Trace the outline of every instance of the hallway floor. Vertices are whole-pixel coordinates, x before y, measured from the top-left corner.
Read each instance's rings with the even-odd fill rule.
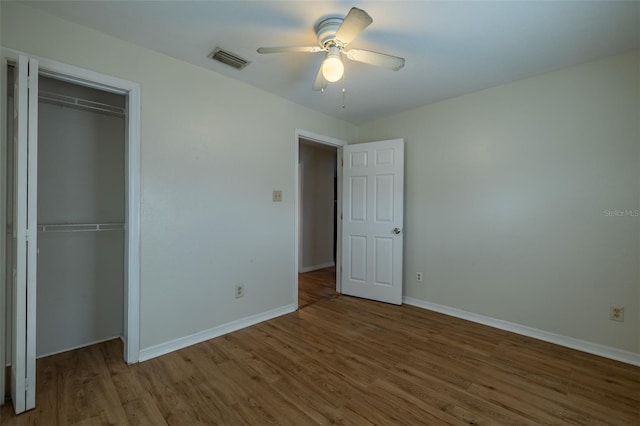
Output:
[[[336,271],[335,267],[332,267],[300,274],[298,274],[298,303],[299,309],[303,308],[317,302],[337,297],[340,294],[335,291],[336,285]]]

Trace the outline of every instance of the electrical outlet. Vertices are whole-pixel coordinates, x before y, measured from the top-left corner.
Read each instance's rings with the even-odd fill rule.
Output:
[[[624,307],[616,306],[610,306],[610,319],[615,321],[619,321],[623,322],[624,320]]]
[[[243,284],[239,284],[235,286],[235,298],[240,298],[244,296],[244,286]]]
[[[416,281],[418,282],[422,282],[423,280],[423,273],[421,272],[417,272],[416,275]]]
[[[280,190],[273,190],[272,197],[273,202],[282,202],[282,191]]]

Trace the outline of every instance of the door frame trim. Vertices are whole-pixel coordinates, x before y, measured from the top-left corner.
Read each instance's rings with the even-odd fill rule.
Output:
[[[302,260],[304,256],[303,247],[301,243],[302,231],[304,225],[302,212],[304,200],[302,189],[304,185],[304,162],[298,161],[298,168],[297,197],[296,201],[297,209],[297,222],[296,229],[298,234],[296,240],[298,244],[296,249],[297,259],[296,263],[298,272],[303,269]]]
[[[299,142],[301,138],[317,143],[334,147],[337,149],[336,162],[337,160],[337,211],[339,215],[342,210],[342,195],[341,184],[342,170],[339,166],[342,156],[342,147],[348,144],[346,141],[300,129],[295,129],[293,166],[294,174],[294,214],[295,218],[294,223],[294,258],[293,297],[295,309],[298,310],[298,288],[299,258],[299,244],[300,235],[299,228],[301,219],[299,213],[299,199],[300,183],[298,178],[299,168]],[[341,262],[341,237],[342,227],[341,220],[338,216],[337,220],[336,241],[336,292],[341,293],[341,276],[340,272]]]
[[[140,184],[141,151],[140,134],[140,85],[134,82],[48,59],[0,46],[0,65],[5,67],[11,62],[15,62],[20,54],[39,61],[39,74],[69,82],[127,96],[125,167],[125,199],[126,203],[125,214],[125,277],[123,338],[124,346],[124,361],[130,364],[138,362],[140,349],[140,218],[141,211],[140,204],[141,193]],[[6,348],[5,318],[6,312],[5,287],[3,283],[0,294],[0,323],[3,327],[0,331],[0,361],[4,361],[4,355]],[[6,102],[6,72],[2,72],[3,80],[0,89],[0,119],[4,125],[7,119]],[[3,183],[0,193],[3,198],[0,207],[4,207],[0,217],[0,230],[6,231],[6,223],[4,197],[6,190]],[[6,257],[2,255],[0,263],[1,282],[5,283]],[[0,395],[4,396],[5,369],[0,367]],[[1,134],[0,152],[5,153],[7,144],[6,134]],[[4,172],[4,164],[0,168]],[[0,254],[5,252],[3,247]]]
[[[0,134],[0,175],[2,183],[0,186],[0,232],[3,237],[1,240],[5,243],[0,244],[0,356],[0,406],[4,403],[6,392],[5,386],[7,369],[6,366],[6,345],[5,343],[7,338],[5,317],[6,315],[6,296],[7,292],[6,285],[6,238],[7,234],[6,221],[6,200],[7,188],[5,176],[6,176],[7,140],[7,74],[8,60],[0,53],[0,65],[2,72],[0,72],[0,129],[4,129]]]

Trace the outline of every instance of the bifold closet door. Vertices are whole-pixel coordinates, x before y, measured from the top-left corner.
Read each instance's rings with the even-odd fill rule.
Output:
[[[13,233],[12,328],[11,394],[15,412],[20,413],[35,407],[35,368],[36,316],[37,222],[37,162],[38,62],[21,55],[15,65],[14,78],[14,150]]]

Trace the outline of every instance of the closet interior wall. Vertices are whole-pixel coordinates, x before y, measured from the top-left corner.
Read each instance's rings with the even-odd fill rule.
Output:
[[[38,225],[86,224],[84,228],[52,228],[53,232],[39,232],[37,335],[36,353],[38,357],[121,336],[123,331],[125,173],[124,169],[125,123],[124,109],[126,100],[123,96],[47,78],[40,78],[38,130]],[[114,230],[101,231],[91,226],[100,224],[121,225]],[[75,100],[82,105],[77,106],[67,103]]]
[[[125,181],[125,152],[126,100],[124,96],[40,76],[39,81],[38,125],[38,230],[36,356],[42,357],[122,336],[123,329]],[[12,210],[12,195],[8,194],[8,212]],[[7,314],[11,318],[10,305]]]

